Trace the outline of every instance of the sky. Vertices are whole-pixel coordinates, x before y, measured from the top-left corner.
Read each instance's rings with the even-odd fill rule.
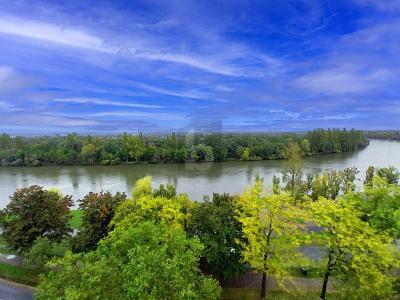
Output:
[[[400,129],[400,0],[319,0],[209,1],[171,0],[129,1],[117,0],[77,1],[14,0],[0,2],[0,132],[28,135],[77,133],[108,134],[131,132],[159,133],[177,131],[249,132],[302,131],[319,128]]]

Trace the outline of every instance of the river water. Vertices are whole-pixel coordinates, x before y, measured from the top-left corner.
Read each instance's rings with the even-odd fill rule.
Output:
[[[74,200],[78,200],[90,191],[98,191],[125,192],[129,195],[136,180],[148,175],[152,176],[154,185],[165,183],[170,183],[175,185],[179,193],[187,193],[193,200],[201,201],[204,195],[210,195],[214,192],[228,192],[232,194],[242,192],[254,179],[257,174],[265,178],[266,185],[270,185],[272,176],[279,173],[283,166],[284,160],[277,160],[273,161],[257,161],[247,162],[237,161],[197,164],[193,163],[183,164],[142,164],[111,166],[60,166],[38,167],[0,167],[0,208],[6,207],[9,196],[18,188],[29,186],[35,184],[47,187],[56,187],[66,194],[73,195]],[[366,170],[369,165],[382,167],[393,166],[400,169],[400,142],[371,140],[369,146],[362,150],[356,152],[317,156],[304,159],[304,165],[305,173],[314,173],[334,169],[339,170],[349,167],[356,166],[360,172],[358,177],[363,178]]]

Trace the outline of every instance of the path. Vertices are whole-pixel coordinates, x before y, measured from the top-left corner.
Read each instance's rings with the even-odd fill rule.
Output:
[[[29,300],[33,299],[34,289],[34,288],[19,284],[0,279],[0,300]]]

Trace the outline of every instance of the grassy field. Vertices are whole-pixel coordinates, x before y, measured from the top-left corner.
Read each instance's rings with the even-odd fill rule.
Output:
[[[83,212],[80,210],[71,210],[70,213],[72,216],[72,217],[69,222],[69,224],[72,228],[76,229],[80,227],[82,222],[82,216]]]
[[[38,272],[30,268],[21,266],[16,266],[0,262],[0,277],[6,279],[16,282],[29,285],[34,286],[38,283]]]

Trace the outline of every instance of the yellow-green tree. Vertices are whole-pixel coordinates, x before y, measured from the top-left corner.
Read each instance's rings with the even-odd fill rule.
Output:
[[[263,181],[257,177],[255,184],[247,189],[237,200],[237,211],[238,219],[241,223],[244,237],[247,241],[243,245],[243,260],[249,264],[257,271],[263,274],[261,292],[261,298],[264,299],[266,295],[266,285],[267,275],[270,274],[279,279],[283,276],[289,274],[289,270],[294,264],[298,265],[306,259],[295,249],[306,240],[305,232],[302,221],[305,215],[304,210],[293,205],[293,201],[289,195],[285,193],[270,195],[263,195]]]
[[[299,199],[302,193],[303,189],[303,170],[302,163],[301,150],[299,146],[296,142],[290,141],[289,142],[286,149],[286,155],[288,159],[284,167],[283,171],[282,182],[286,184],[285,190],[293,197],[294,201],[295,200]]]
[[[118,224],[118,226],[129,226],[132,222],[137,223],[149,220],[151,220],[157,223],[165,223],[177,227],[185,228],[188,221],[191,215],[191,211],[195,204],[184,194],[168,198],[164,196],[156,196],[152,193],[151,184],[151,177],[147,176],[137,181],[132,193],[133,199],[129,199],[125,201],[118,207],[115,215],[111,223],[112,226]]]
[[[394,267],[399,266],[399,252],[395,247],[391,238],[385,234],[381,234],[360,219],[360,214],[356,208],[347,201],[331,201],[320,196],[319,200],[311,204],[311,208],[315,222],[320,226],[324,228],[322,235],[326,242],[327,249],[326,268],[321,295],[321,299],[325,299],[328,281],[332,274],[342,282],[341,291],[346,294],[346,298],[351,299],[385,299],[391,294],[393,286],[394,279],[390,271]]]

